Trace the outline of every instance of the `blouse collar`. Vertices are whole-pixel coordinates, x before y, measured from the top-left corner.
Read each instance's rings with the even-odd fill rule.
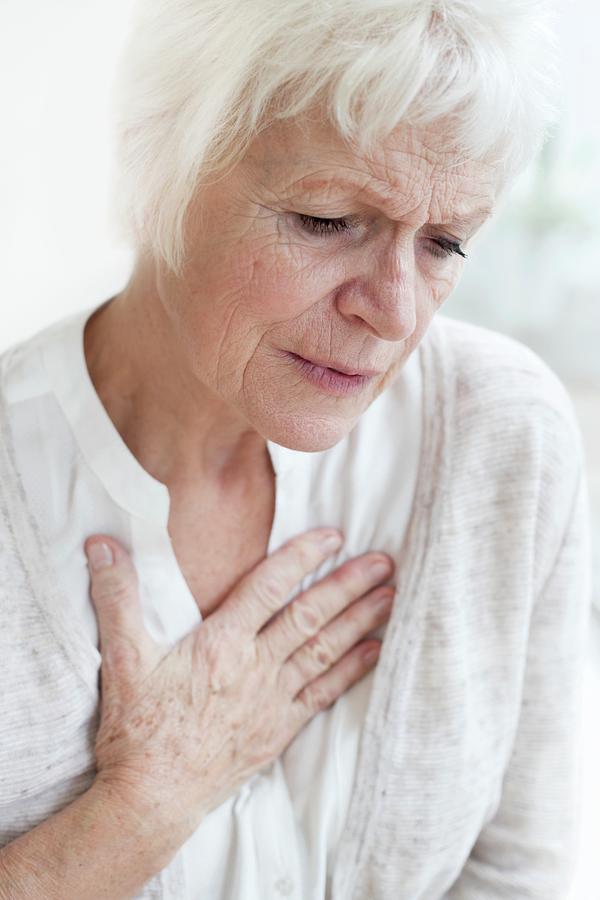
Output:
[[[85,323],[99,307],[96,303],[62,320],[62,327],[54,327],[41,349],[46,370],[52,389],[72,429],[85,460],[106,488],[115,502],[132,514],[166,527],[169,518],[170,498],[168,487],[149,473],[132,453],[109,416],[97,393],[88,370],[83,341]],[[311,455],[290,449],[267,440],[267,447],[278,482]]]

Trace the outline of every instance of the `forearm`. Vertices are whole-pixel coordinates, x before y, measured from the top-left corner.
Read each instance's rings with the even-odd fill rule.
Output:
[[[0,849],[0,900],[130,900],[149,879],[169,863],[177,849],[171,837],[146,818],[138,815],[105,783],[96,780],[89,789],[72,803],[31,830]]]

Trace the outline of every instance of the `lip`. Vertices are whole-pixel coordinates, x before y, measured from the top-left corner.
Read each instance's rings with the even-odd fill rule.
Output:
[[[376,374],[381,374],[372,370],[362,370],[358,373],[345,371],[325,365],[321,365],[289,351],[285,351],[285,355],[292,361],[302,376],[310,383],[321,391],[330,395],[341,397],[361,393],[372,381]],[[374,374],[364,374],[370,371]]]
[[[347,367],[343,365],[329,361],[325,361],[306,358],[292,352],[288,351],[290,355],[319,368],[329,369],[335,372],[350,376],[358,376],[370,378],[383,374],[379,370],[371,369],[359,369]]]

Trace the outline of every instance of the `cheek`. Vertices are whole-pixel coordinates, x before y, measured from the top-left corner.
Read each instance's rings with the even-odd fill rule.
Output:
[[[274,326],[300,317],[316,303],[327,291],[327,283],[321,272],[298,259],[286,248],[275,245],[267,248],[262,248],[260,252],[241,258],[238,263],[237,280],[240,292],[245,294],[248,314],[257,322],[270,326]]]
[[[324,280],[295,257],[289,248],[283,247],[272,237],[268,239],[239,242],[237,247],[230,246],[211,255],[210,262],[199,264],[186,272],[179,286],[181,293],[178,300],[181,336],[192,357],[192,367],[199,378],[227,395],[239,394],[242,389],[239,379],[249,366],[253,369],[253,356],[264,363],[263,354],[257,352],[262,342],[273,332],[272,340],[277,344],[288,341],[292,324],[301,319],[328,291]],[[304,320],[300,330],[308,326]]]
[[[239,241],[236,246],[224,244],[205,261],[208,255],[187,270],[176,289],[178,296],[176,301],[184,335],[203,340],[206,346],[219,349],[220,353],[228,354],[234,350],[240,357],[247,351],[246,344],[256,345],[263,334],[271,328],[299,317],[319,299],[319,285],[316,278],[307,279],[289,253],[276,243],[276,237],[257,241]]]

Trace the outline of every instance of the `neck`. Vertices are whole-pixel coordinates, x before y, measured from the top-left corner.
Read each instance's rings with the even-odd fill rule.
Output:
[[[174,490],[200,484],[221,488],[238,485],[257,473],[264,476],[266,468],[272,472],[264,438],[259,434],[214,392],[201,383],[185,365],[175,334],[150,278],[137,270],[125,290],[89,317],[84,336],[85,357],[93,384],[110,417],[125,443],[141,464],[154,477]]]

